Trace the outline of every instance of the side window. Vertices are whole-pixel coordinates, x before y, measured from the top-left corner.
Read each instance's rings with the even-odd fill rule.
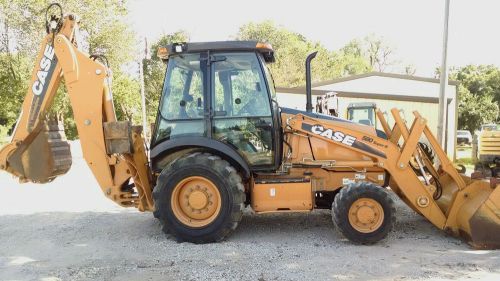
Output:
[[[169,70],[170,77],[166,77],[162,108],[161,110],[163,117],[170,120],[189,119],[197,119],[203,117],[203,99],[202,76],[199,66],[199,55],[187,55],[183,58],[179,57],[172,58],[169,64],[170,72]]]
[[[276,101],[277,99],[276,95],[276,91],[275,87],[274,80],[268,66],[266,65],[264,65],[264,67],[266,78],[268,82],[269,86],[270,90],[269,88],[271,94],[271,98]]]
[[[370,126],[374,125],[374,110],[371,108],[351,108],[353,109],[349,109],[349,120],[366,125]]]
[[[216,116],[236,117],[241,116],[271,116],[271,112],[266,84],[256,55],[252,53],[223,54],[225,60],[216,63],[214,68],[215,84],[215,104]]]
[[[200,68],[200,54],[187,54],[182,56],[174,56],[169,59],[167,75],[164,82],[164,87],[162,96],[157,130],[155,140],[160,141],[179,137],[194,136],[205,136],[204,113],[203,74]]]

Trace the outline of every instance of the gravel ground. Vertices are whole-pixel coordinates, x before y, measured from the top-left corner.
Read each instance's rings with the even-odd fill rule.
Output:
[[[226,241],[214,244],[200,245],[176,242],[162,233],[159,223],[148,213],[140,213],[134,210],[117,207],[102,195],[95,181],[78,154],[71,172],[48,185],[19,184],[6,173],[0,172],[0,280],[249,280],[422,280],[426,279],[439,280],[500,280],[500,251],[475,251],[461,241],[447,236],[397,200],[397,222],[393,231],[387,239],[375,245],[369,246],[354,245],[345,239],[334,229],[329,210],[323,210],[307,213],[254,215],[248,211],[234,234]]]

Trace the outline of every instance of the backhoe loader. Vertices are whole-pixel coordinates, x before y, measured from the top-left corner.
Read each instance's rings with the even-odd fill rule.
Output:
[[[268,44],[246,41],[195,43],[177,43],[159,48],[158,55],[166,62],[166,73],[156,121],[149,146],[145,144],[141,128],[116,119],[112,97],[110,72],[102,55],[89,55],[79,50],[76,37],[79,19],[73,14],[60,13],[49,17],[47,25],[48,34],[42,41],[30,84],[11,142],[0,150],[0,168],[25,181],[42,183],[51,181],[68,171],[71,164],[70,151],[61,128],[53,124],[47,116],[57,88],[64,77],[85,160],[105,195],[119,205],[153,213],[162,223],[164,231],[180,241],[203,243],[219,241],[227,237],[240,223],[245,206],[250,206],[255,213],[282,212],[306,212],[322,208],[331,209],[334,224],[344,236],[356,243],[369,244],[383,239],[391,230],[396,216],[390,192],[394,192],[409,206],[439,228],[455,236],[461,236],[477,248],[500,248],[500,189],[495,179],[474,179],[458,173],[429,129],[426,119],[416,112],[409,129],[397,109],[391,110],[396,124],[391,129],[380,111],[376,114],[385,132],[343,119],[311,112],[311,62],[317,53],[310,54],[306,60],[306,112],[278,106],[272,77],[267,65],[275,60],[273,48]],[[428,142],[433,155],[421,149],[420,141]]]

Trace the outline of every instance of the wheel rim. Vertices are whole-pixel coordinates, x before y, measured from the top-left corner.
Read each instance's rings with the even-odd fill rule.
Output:
[[[384,214],[383,209],[380,203],[373,199],[369,198],[360,198],[354,202],[351,206],[349,210],[349,221],[352,227],[356,230],[362,233],[370,233],[376,231],[382,225],[384,218]]]
[[[196,228],[203,227],[211,223],[218,215],[221,209],[221,198],[219,190],[213,182],[203,177],[197,176],[193,176],[184,179],[176,185],[173,191],[171,202],[173,212],[177,219],[184,224],[190,227]]]

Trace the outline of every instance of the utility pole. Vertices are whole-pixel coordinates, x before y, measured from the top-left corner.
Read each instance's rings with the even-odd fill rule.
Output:
[[[446,132],[446,118],[445,113],[447,112],[446,107],[447,109],[446,89],[448,85],[447,60],[448,31],[449,13],[450,0],[445,0],[445,14],[444,19],[443,42],[442,61],[441,65],[440,76],[440,88],[439,99],[438,122],[438,126],[437,130],[438,136],[438,141],[443,148],[445,148]]]
[[[149,143],[149,129],[147,123],[146,107],[145,86],[144,81],[143,64],[143,60],[148,58],[148,49],[147,38],[144,38],[144,52],[140,55],[139,66],[140,81],[141,95],[142,118],[144,136],[146,144],[147,143]]]

